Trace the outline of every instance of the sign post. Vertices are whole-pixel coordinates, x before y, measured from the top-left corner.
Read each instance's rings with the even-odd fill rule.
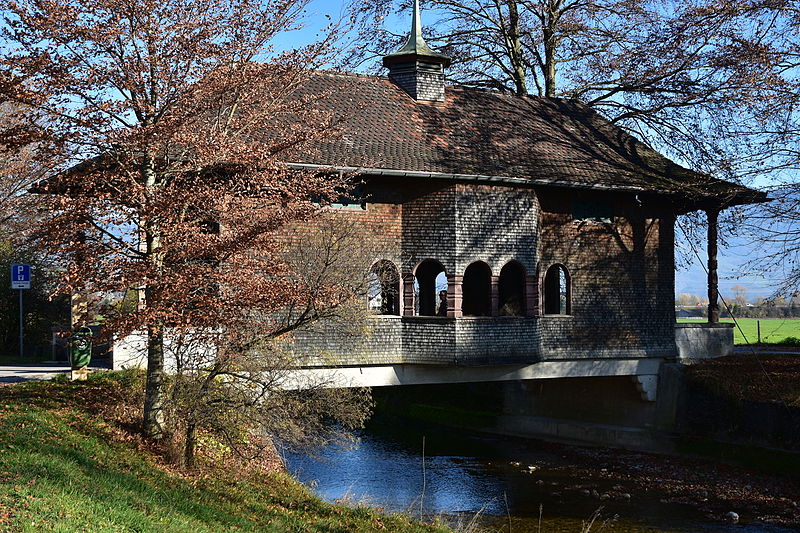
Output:
[[[27,264],[11,264],[11,288],[19,290],[19,356],[21,360],[24,356],[24,323],[23,300],[23,290],[30,289],[31,273],[31,267]]]

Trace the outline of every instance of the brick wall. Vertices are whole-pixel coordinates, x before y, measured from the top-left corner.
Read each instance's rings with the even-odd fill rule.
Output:
[[[537,260],[536,256],[537,246],[539,212],[535,194],[532,189],[516,189],[508,187],[460,184],[455,186],[456,217],[455,222],[456,270],[458,274],[463,274],[467,266],[475,260],[481,260],[487,263],[495,276],[499,275],[501,268],[510,260],[514,259],[520,262],[530,274],[535,272]]]
[[[451,279],[450,290],[455,293],[465,268],[476,259],[488,263],[496,282],[502,266],[512,259],[519,261],[529,273],[530,316],[540,311],[539,287],[546,268],[554,263],[565,264],[571,277],[571,315],[485,318],[449,317],[376,317],[370,320],[371,335],[361,339],[343,338],[335,331],[298,333],[298,348],[322,354],[319,364],[360,365],[415,363],[420,364],[450,364],[531,363],[541,360],[622,357],[669,357],[675,355],[673,297],[674,271],[672,214],[660,211],[657,203],[643,204],[631,195],[551,189],[531,189],[457,183],[443,180],[429,180],[373,178],[366,188],[371,197],[366,212],[341,211],[337,216],[346,217],[378,242],[384,251],[377,257],[391,260],[408,280],[414,266],[426,258],[438,259]],[[610,223],[573,220],[572,203],[575,197],[611,206],[614,216]],[[451,298],[451,312],[461,301]]]
[[[455,273],[455,209],[456,187],[443,181],[430,183],[418,183],[418,188],[406,187],[403,191],[405,199],[403,206],[402,227],[402,250],[403,264],[408,266],[407,273],[423,259],[432,258],[440,262],[448,275]]]
[[[541,355],[546,359],[561,358],[639,356],[674,356],[674,252],[673,217],[655,205],[639,205],[633,196],[605,194],[597,192],[583,193],[583,198],[610,206],[614,215],[611,223],[573,220],[571,208],[576,192],[554,190],[539,192],[543,212],[539,271],[540,281],[549,265],[556,263],[565,264],[571,277],[571,317],[542,317]]]

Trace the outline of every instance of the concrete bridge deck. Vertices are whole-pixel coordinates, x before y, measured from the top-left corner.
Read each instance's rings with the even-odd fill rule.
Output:
[[[286,388],[301,388],[310,383],[330,387],[370,387],[434,384],[488,382],[587,377],[631,376],[644,400],[655,400],[660,366],[666,361],[691,362],[697,360],[733,354],[733,331],[730,324],[676,324],[673,350],[638,350],[572,351],[573,357],[564,357],[570,352],[557,352],[555,358],[548,358],[541,345],[522,331],[521,325],[526,325],[531,319],[503,321],[513,327],[506,343],[497,343],[497,336],[481,339],[474,336],[463,337],[464,351],[459,352],[458,322],[443,319],[438,330],[424,338],[425,344],[420,345],[416,339],[402,335],[403,324],[430,326],[431,321],[406,320],[376,321],[379,325],[389,324],[398,330],[394,337],[381,330],[365,337],[351,339],[352,345],[343,344],[343,340],[318,331],[309,338],[299,338],[300,349],[309,342],[320,355],[305,359],[306,364],[288,372],[284,384]],[[146,366],[145,337],[133,335],[113,342],[112,369]],[[438,335],[441,341],[443,331],[453,333],[450,344],[446,341],[432,344],[430,337]],[[463,357],[470,354],[481,353],[490,357]],[[169,340],[164,346],[169,353]],[[520,335],[511,335],[518,328]]]

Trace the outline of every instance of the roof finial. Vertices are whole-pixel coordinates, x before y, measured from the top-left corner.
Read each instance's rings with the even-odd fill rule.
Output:
[[[414,40],[416,48],[419,49],[423,47],[428,48],[422,35],[421,16],[420,18],[419,0],[413,0],[413,14],[411,31],[409,35],[409,41]]]
[[[432,50],[425,41],[422,35],[422,28],[419,4],[419,0],[413,0],[413,9],[411,29],[407,41],[400,49],[389,56],[395,56],[409,54],[415,54],[423,56],[446,57]]]

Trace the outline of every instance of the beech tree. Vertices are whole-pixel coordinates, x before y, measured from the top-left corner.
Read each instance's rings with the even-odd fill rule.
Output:
[[[291,150],[301,149],[309,142],[334,133],[339,117],[320,111],[313,103],[326,95],[298,93],[310,71],[326,61],[333,32],[319,42],[293,51],[274,54],[269,44],[281,32],[296,28],[305,3],[292,0],[11,0],[3,9],[0,93],[4,102],[14,104],[15,129],[0,132],[9,150],[28,146],[27,162],[52,171],[36,188],[39,204],[47,215],[30,237],[64,266],[58,292],[111,294],[134,290],[141,294],[141,306],[106,315],[105,329],[119,337],[140,331],[146,336],[147,378],[143,422],[145,436],[158,439],[170,433],[164,365],[165,344],[189,341],[212,347],[212,355],[225,357],[329,314],[355,298],[359,286],[315,277],[315,284],[288,259],[287,227],[313,218],[320,210],[315,200],[339,196],[340,177],[287,169],[281,162]],[[209,366],[195,366],[195,378],[203,378]],[[229,378],[237,367],[227,366]]]

